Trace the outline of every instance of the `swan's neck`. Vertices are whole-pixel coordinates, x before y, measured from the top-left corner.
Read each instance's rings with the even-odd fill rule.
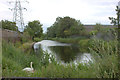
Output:
[[[32,62],[30,66],[32,69],[33,67],[32,66]]]

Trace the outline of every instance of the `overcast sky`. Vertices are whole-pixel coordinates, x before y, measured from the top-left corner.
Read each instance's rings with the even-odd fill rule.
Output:
[[[44,30],[48,27],[52,25],[55,21],[58,16],[61,17],[69,16],[76,19],[81,21],[84,24],[94,24],[98,23],[105,24],[110,24],[110,19],[109,21],[108,17],[116,17],[116,10],[115,12],[116,7],[118,4],[119,0],[28,0],[29,4],[27,3],[22,2],[22,7],[26,7],[27,9],[27,11],[24,10],[23,13],[24,21],[26,24],[30,21],[37,20],[39,20],[43,26]],[[13,17],[13,12],[8,9],[8,8],[12,8],[14,7],[14,3],[10,4],[7,2],[12,1],[16,1],[14,0],[0,0],[0,20],[8,20],[12,21]],[[23,1],[25,0],[20,0]]]

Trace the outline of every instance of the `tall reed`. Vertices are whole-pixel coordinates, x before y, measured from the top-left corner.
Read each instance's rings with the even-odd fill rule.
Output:
[[[97,39],[93,39],[93,41],[92,48],[88,48],[90,49],[90,53],[91,53],[93,57],[94,55],[95,62],[94,66],[93,66],[95,70],[96,74],[96,77],[99,78],[118,78],[119,76],[119,70],[118,65],[119,65],[118,61],[119,63],[118,58],[118,43],[117,39],[116,39],[112,41],[105,41]]]

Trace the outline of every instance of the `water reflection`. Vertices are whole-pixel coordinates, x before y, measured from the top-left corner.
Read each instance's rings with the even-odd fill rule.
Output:
[[[57,60],[61,60],[65,62],[65,63],[68,62],[69,63],[71,61],[75,60],[77,56],[79,53],[79,49],[77,47],[71,46],[53,46],[49,47],[52,52],[56,53],[57,59]]]
[[[70,63],[71,61],[75,62],[84,63],[89,63],[87,62],[92,61],[92,58],[90,54],[88,53],[83,53],[81,52],[79,47],[75,45],[71,44],[61,43],[55,41],[47,40],[43,40],[43,41],[35,43],[34,46],[35,51],[38,53],[40,52],[38,52],[40,48],[44,51],[46,51],[50,54],[54,55],[57,61],[59,62],[66,63]]]

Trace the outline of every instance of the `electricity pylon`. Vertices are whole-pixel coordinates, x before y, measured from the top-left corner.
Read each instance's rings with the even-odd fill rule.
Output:
[[[10,3],[15,3],[14,9],[13,7],[12,9],[8,8],[12,11],[13,11],[13,22],[16,22],[16,27],[17,25],[20,32],[24,31],[24,24],[23,15],[22,11],[24,10],[28,10],[26,8],[22,8],[21,3],[21,1],[19,0],[15,0],[17,1],[12,1],[8,3],[12,4]],[[27,1],[26,0],[26,2],[27,2]]]

